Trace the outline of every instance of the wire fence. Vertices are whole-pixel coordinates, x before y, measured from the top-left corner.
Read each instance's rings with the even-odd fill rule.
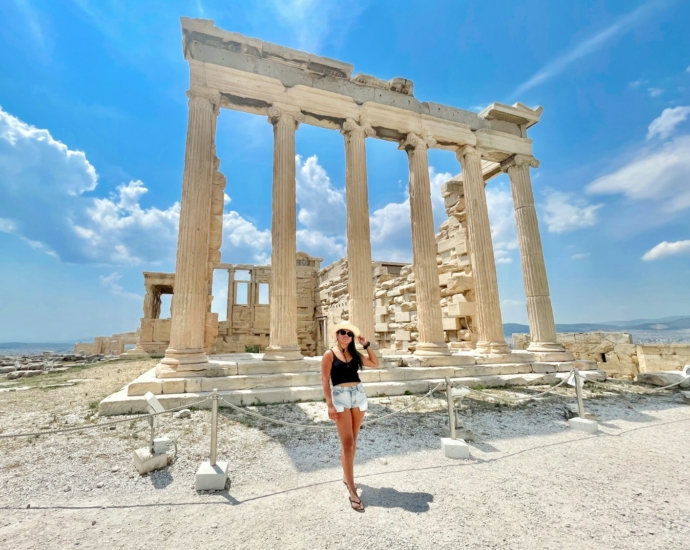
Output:
[[[264,420],[275,424],[299,428],[308,429],[335,430],[338,427],[332,424],[327,425],[311,424],[300,424],[268,417],[234,404],[221,397],[221,401],[228,406],[244,414]],[[399,414],[411,408],[429,397],[446,382],[441,382],[420,398],[411,403],[402,409],[371,420],[362,422],[361,426],[371,425]]]
[[[180,410],[197,406],[210,400],[210,397],[205,397],[204,399],[188,404],[156,413],[149,413],[142,415],[138,415],[135,417],[94,424],[49,430],[31,432],[8,434],[0,434],[0,439],[27,437],[34,437],[46,435],[73,432],[106,427],[129,422],[138,422],[150,418],[162,415],[176,412]]]
[[[161,415],[173,413],[183,409],[196,407],[213,399],[212,395],[198,401],[155,413],[149,413],[129,418],[100,423],[41,431],[5,434],[0,434],[0,439],[31,437],[63,433],[67,433],[107,427],[129,422],[137,422]],[[335,430],[338,428],[333,424],[300,424],[269,417],[230,402],[220,395],[218,399],[227,406],[242,413],[274,424],[304,429],[329,430]],[[557,384],[536,395],[521,397],[504,396],[502,399],[495,395],[489,397],[508,404],[514,404],[536,400],[550,393],[567,383],[574,372],[574,369]],[[441,382],[421,397],[403,408],[377,418],[362,422],[362,426],[372,425],[395,416],[413,407],[429,397],[447,383]],[[656,393],[676,387],[688,381],[690,377],[686,377],[666,386],[646,391],[645,393]],[[459,382],[450,385],[455,388],[465,387],[472,393],[486,395],[478,390],[469,387]],[[605,386],[600,382],[582,377],[582,382]]]

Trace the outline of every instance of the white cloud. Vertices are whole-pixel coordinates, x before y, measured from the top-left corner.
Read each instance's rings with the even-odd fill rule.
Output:
[[[95,169],[89,162],[83,152],[69,149],[66,145],[54,139],[47,130],[33,127],[0,109],[0,217],[5,220],[3,229],[20,237],[32,246],[72,263],[135,264],[145,261],[156,261],[170,256],[174,248],[179,208],[177,204],[165,210],[155,208],[143,209],[137,204],[140,198],[147,190],[140,181],[134,181],[119,186],[114,194],[107,198],[94,198],[86,194],[96,189],[98,177]]]
[[[325,40],[333,40],[345,35],[351,25],[359,16],[368,2],[364,0],[342,0],[338,2],[323,2],[319,0],[269,0],[269,6],[278,16],[277,22],[290,29],[294,36],[296,48],[312,53],[319,53]],[[263,12],[263,3],[258,3],[257,8]]]
[[[639,88],[639,87],[649,83],[649,81],[644,79],[638,79],[640,80],[629,82],[628,85],[629,87],[634,88]]]
[[[661,96],[664,92],[665,90],[661,88],[657,88],[653,87],[647,90],[650,97],[652,97],[652,98]]]
[[[605,195],[622,194],[632,200],[652,200],[659,201],[663,210],[667,212],[677,212],[690,207],[690,138],[686,136],[680,136],[669,142],[639,150],[631,161],[609,174],[602,176],[586,186],[586,193]]]
[[[671,256],[686,254],[690,254],[690,240],[671,242],[664,241],[654,247],[643,255],[642,258],[645,261],[652,261],[657,260]]]
[[[513,250],[517,249],[517,241],[514,208],[511,192],[502,186],[498,187],[487,186],[486,191],[486,197],[491,229],[491,234],[494,251],[495,260],[497,264],[506,263],[512,263],[513,259],[511,255]]]
[[[501,300],[501,305],[506,306],[521,306],[525,305],[526,302],[523,300],[503,299],[505,300]]]
[[[611,41],[627,32],[648,19],[651,13],[662,6],[659,2],[651,1],[620,18],[614,23],[593,36],[581,42],[567,52],[548,63],[530,78],[516,89],[513,95],[517,95],[537,86],[564,72],[571,64],[598,51]]]
[[[313,155],[303,161],[301,155],[296,155],[295,159],[296,169],[296,193],[299,206],[298,221],[311,230],[329,233],[344,234],[346,229],[346,206],[344,190],[334,188],[327,173],[319,163],[317,156]]]
[[[663,110],[660,116],[650,123],[648,128],[647,139],[649,140],[657,136],[662,139],[666,139],[672,135],[677,126],[686,120],[690,114],[690,106],[681,106],[674,108],[668,108]]]
[[[343,235],[330,236],[318,231],[301,229],[297,231],[297,248],[305,251],[312,256],[324,258],[325,262],[324,267],[333,261],[346,256],[346,246],[344,242],[345,239]]]
[[[383,260],[401,262],[412,262],[411,241],[410,208],[408,195],[402,203],[390,203],[371,213],[370,220],[372,251],[373,260]]]
[[[593,226],[597,223],[596,211],[604,205],[600,204],[589,204],[586,200],[576,197],[572,194],[549,189],[545,193],[546,201],[542,209],[544,213],[543,215],[549,232],[558,233],[572,231]]]
[[[109,289],[112,294],[141,301],[144,298],[138,294],[125,291],[119,282],[122,276],[119,272],[114,272],[107,276],[99,276],[99,278],[101,285]]]
[[[571,258],[577,260],[584,259],[590,256],[590,253],[576,253],[571,256]]]
[[[333,187],[328,175],[315,156],[308,157],[305,161],[299,154],[295,156],[296,175],[296,193],[298,212],[297,248],[317,257],[323,257],[326,264],[346,255],[346,210],[344,190]],[[252,222],[244,218],[234,210],[224,216],[224,235],[222,253],[224,261],[232,263],[253,263],[261,265],[270,263],[271,247],[271,229],[260,229]],[[226,204],[231,199],[227,197]]]
[[[269,263],[271,246],[271,233],[269,229],[259,230],[252,222],[247,220],[235,211],[224,214],[223,225],[223,241],[221,252],[223,261],[229,263],[254,263],[258,265],[264,265]]]
[[[392,202],[370,214],[370,220],[372,247],[372,255],[375,260],[383,260],[401,262],[412,262],[412,253],[410,215],[409,189],[406,185],[403,202]],[[434,168],[430,166],[429,170],[432,207],[435,229],[447,218],[440,190],[441,185],[453,176],[449,173],[437,173]]]

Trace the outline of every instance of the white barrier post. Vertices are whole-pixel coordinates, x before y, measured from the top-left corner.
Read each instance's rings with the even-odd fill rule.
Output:
[[[449,377],[446,377],[446,393],[448,410],[449,422],[449,431],[450,439],[455,440],[456,438],[455,411],[455,409],[452,392],[452,388]]]
[[[448,408],[449,422],[449,433],[450,437],[446,438],[441,438],[441,445],[446,457],[451,458],[470,458],[469,447],[464,439],[456,439],[455,410],[452,387],[450,378],[446,376],[446,392]]]
[[[211,445],[209,461],[206,461],[201,464],[196,474],[195,487],[197,491],[206,490],[222,490],[226,488],[228,468],[229,463],[226,461],[217,461],[217,432],[218,402],[220,395],[217,389],[213,389],[211,396],[212,401],[211,428]]]
[[[593,420],[589,420],[585,418],[585,412],[583,402],[582,390],[583,382],[576,366],[573,370],[578,406],[579,417],[571,418],[568,422],[570,427],[577,430],[592,434],[598,433],[598,426],[597,422]]]
[[[155,437],[158,424],[158,416],[150,416],[148,420],[150,428],[150,436],[149,447],[135,450],[133,455],[135,466],[140,474],[144,474],[154,470],[165,468],[168,463],[167,451],[172,447],[172,441],[167,437]],[[165,412],[165,408],[160,403],[153,393],[147,392],[144,396],[149,414],[160,414]]]

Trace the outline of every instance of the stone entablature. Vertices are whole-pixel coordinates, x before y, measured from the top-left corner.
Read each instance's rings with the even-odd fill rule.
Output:
[[[515,154],[532,155],[531,140],[526,137],[526,129],[539,121],[542,109],[531,109],[519,103],[512,106],[493,103],[479,114],[432,102],[421,102],[412,96],[413,82],[403,78],[395,78],[388,82],[366,75],[351,76],[353,65],[273,44],[217,28],[211,20],[182,18],[184,55],[191,67],[191,86],[215,91],[220,94],[222,107],[268,116],[268,109],[275,104],[290,106],[304,115],[304,123],[339,130],[346,119],[366,120],[376,129],[377,137],[394,141],[404,140],[409,133],[432,138],[436,148],[454,150],[463,145],[480,146],[490,152],[487,160],[498,163]]]

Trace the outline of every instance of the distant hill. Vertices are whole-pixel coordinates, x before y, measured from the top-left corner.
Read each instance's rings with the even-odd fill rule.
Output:
[[[661,332],[666,331],[673,331],[690,329],[690,316],[678,316],[659,319],[641,319],[614,323],[612,322],[588,323],[564,324],[556,324],[556,328],[557,332],[592,332],[596,331],[615,332],[628,332],[632,330],[657,331]],[[516,323],[504,323],[504,334],[509,335],[515,333],[529,333],[529,326]]]

